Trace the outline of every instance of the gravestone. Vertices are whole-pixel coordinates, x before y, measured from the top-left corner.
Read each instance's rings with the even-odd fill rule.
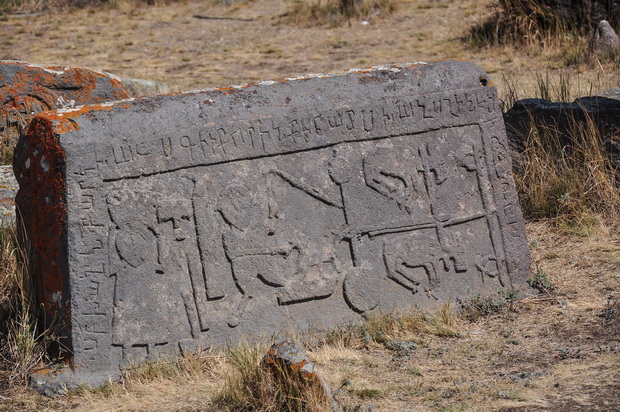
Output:
[[[285,330],[337,325],[369,312],[432,306],[477,295],[525,289],[530,261],[523,224],[511,174],[511,164],[502,115],[486,74],[472,63],[440,62],[381,67],[81,107],[44,113],[36,117],[17,148],[15,171],[21,186],[17,201],[31,246],[32,268],[37,278],[46,320],[63,325],[64,345],[72,351],[70,366],[57,372],[34,374],[32,383],[44,391],[76,383],[99,384],[118,376],[123,366],[168,357],[251,336],[271,336]]]

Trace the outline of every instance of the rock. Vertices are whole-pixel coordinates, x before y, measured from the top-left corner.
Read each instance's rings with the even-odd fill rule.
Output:
[[[593,52],[598,53],[604,53],[608,54],[610,53],[614,55],[620,51],[620,40],[614,30],[606,20],[601,20],[595,31],[592,44]]]
[[[123,87],[119,78],[111,74],[83,68],[74,68],[62,66],[41,66],[23,62],[2,60],[0,64],[0,102],[2,102],[2,114],[5,116],[14,110],[25,117],[46,110],[59,109],[87,104],[92,104],[124,99],[130,97]]]
[[[44,112],[35,118],[16,148],[15,169],[20,188],[16,201],[31,244],[32,272],[37,280],[40,304],[49,319],[65,326],[63,343],[71,351],[73,373],[63,373],[65,381],[116,377],[123,366],[157,358],[178,356],[197,341],[209,347],[255,335],[269,335],[290,325],[331,327],[373,311],[425,307],[482,293],[526,291],[530,257],[523,222],[511,174],[510,154],[495,90],[480,67],[464,62],[438,62],[387,66],[154,97]]]
[[[598,96],[599,96],[611,99],[620,100],[620,88],[611,88],[605,90],[598,94]]]
[[[82,68],[73,68],[62,66],[40,66],[24,62],[0,60],[0,139],[5,147],[1,149],[10,153],[0,155],[4,161],[10,160],[12,147],[20,133],[25,130],[28,123],[35,115],[45,110],[59,109],[87,104],[92,104],[128,98],[128,94],[117,77],[111,74]]]
[[[320,384],[318,375],[316,374],[314,364],[297,344],[291,341],[286,340],[272,345],[268,352],[261,361],[261,366],[271,369],[276,373],[283,370],[292,375],[297,373],[309,381]]]
[[[18,189],[18,185],[14,175],[12,165],[0,165],[0,226],[10,225],[14,225],[15,221],[15,197]]]
[[[527,140],[533,124],[541,130],[550,130],[552,136],[557,136],[559,140],[548,139],[542,134],[543,144],[549,148],[556,144],[560,147],[571,147],[576,124],[585,127],[591,122],[597,130],[612,166],[616,171],[616,181],[620,184],[620,99],[601,96],[581,97],[572,103],[558,102],[553,102],[541,99],[525,99],[517,101],[513,107],[505,113],[504,117],[509,144],[512,152],[513,166],[516,173],[521,173],[526,165],[526,160],[523,154],[527,145]],[[616,96],[617,92],[612,89],[605,92],[609,96]]]
[[[165,83],[146,79],[142,79],[122,78],[121,80],[123,85],[133,97],[155,96],[154,95],[170,93],[170,87]]]
[[[292,341],[287,340],[273,344],[261,361],[261,366],[270,370],[277,379],[297,379],[301,378],[301,383],[309,387],[315,386],[324,394],[331,404],[334,411],[341,411],[326,383],[317,373],[313,363],[299,346]]]
[[[61,66],[40,66],[24,62],[0,60],[0,139],[2,151],[0,155],[6,163],[12,163],[12,149],[20,133],[25,130],[30,120],[37,114],[45,110],[60,109],[78,105],[100,103],[111,100],[128,99],[128,93],[122,86],[118,78],[111,74],[82,68],[72,68]],[[11,166],[1,166],[0,171],[0,224],[14,224],[14,201],[17,186]]]

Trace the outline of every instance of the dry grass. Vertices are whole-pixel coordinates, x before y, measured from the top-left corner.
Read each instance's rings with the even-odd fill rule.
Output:
[[[569,118],[569,125],[564,125],[570,134],[560,136],[557,125],[541,125],[532,118],[527,145],[523,170],[516,174],[515,178],[524,214],[531,218],[554,218],[561,225],[568,228],[576,228],[596,224],[597,216],[610,223],[617,222],[620,215],[620,193],[616,180],[616,173],[607,155],[598,129],[591,118],[586,115],[585,121]]]
[[[598,21],[606,18],[616,30],[620,24],[620,15],[613,0],[602,0],[594,2],[577,2],[569,3],[569,7],[557,7],[561,3],[545,0],[500,0],[493,4],[491,13],[478,24],[472,27],[469,34],[470,41],[479,45],[501,45],[506,44],[517,45],[556,46],[576,38],[591,38]]]
[[[14,148],[20,135],[26,128],[36,113],[41,112],[41,106],[35,107],[27,103],[17,108],[11,108],[0,111],[0,164],[11,164],[13,160],[13,156]]]
[[[176,0],[0,0],[0,12],[15,13],[25,13],[27,14],[53,10],[59,10],[72,8],[101,7],[117,8],[122,7],[137,7],[143,5],[163,6],[173,2]]]
[[[499,0],[494,6],[492,14],[482,23],[473,27],[470,33],[470,40],[475,44],[497,45],[508,44],[514,45],[531,44],[545,44],[560,35],[585,35],[586,31],[580,32],[575,30],[585,27],[562,18],[540,0]]]
[[[35,289],[25,263],[25,257],[17,242],[17,231],[14,227],[0,226],[0,357],[3,361],[0,368],[0,374],[6,375],[7,381],[13,385],[24,385],[33,368],[42,361],[46,359],[46,349],[52,338],[51,331],[40,333],[37,327],[37,314],[35,300]]]
[[[396,11],[398,4],[398,0],[294,0],[289,10],[281,16],[282,23],[293,23],[297,25],[311,26],[322,25],[337,25],[352,19],[373,17],[376,18],[389,15]]]
[[[282,365],[276,364],[276,370],[263,366],[260,362],[267,352],[267,346],[244,343],[228,350],[229,367],[223,387],[213,398],[214,407],[219,410],[240,411],[254,410],[259,411],[291,411],[326,412],[332,410],[332,406],[322,387],[318,381],[307,378],[299,373],[290,372]]]

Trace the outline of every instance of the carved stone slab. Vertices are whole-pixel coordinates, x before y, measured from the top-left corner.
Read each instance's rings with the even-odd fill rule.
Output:
[[[372,311],[426,307],[479,294],[525,289],[530,259],[511,172],[511,162],[501,113],[486,74],[472,63],[442,62],[382,67],[135,100],[48,112],[37,117],[18,147],[15,168],[21,187],[17,200],[32,248],[33,264],[47,317],[64,323],[65,344],[72,352],[71,367],[54,377],[40,373],[32,379],[41,387],[62,382],[99,384],[119,374],[119,367],[146,360],[172,356],[251,335],[271,335],[287,329],[334,325]]]

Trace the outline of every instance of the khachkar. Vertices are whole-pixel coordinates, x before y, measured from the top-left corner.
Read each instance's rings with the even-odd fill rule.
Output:
[[[382,67],[105,104],[48,112],[37,117],[17,149],[15,170],[21,187],[18,197],[47,321],[61,322],[65,345],[72,351],[71,365],[58,374],[35,374],[34,383],[44,387],[79,382],[98,384],[117,376],[123,365],[175,355],[251,335],[271,335],[287,329],[334,325],[366,312],[431,306],[480,294],[526,288],[530,259],[513,181],[502,115],[486,74],[472,63],[442,62]]]

